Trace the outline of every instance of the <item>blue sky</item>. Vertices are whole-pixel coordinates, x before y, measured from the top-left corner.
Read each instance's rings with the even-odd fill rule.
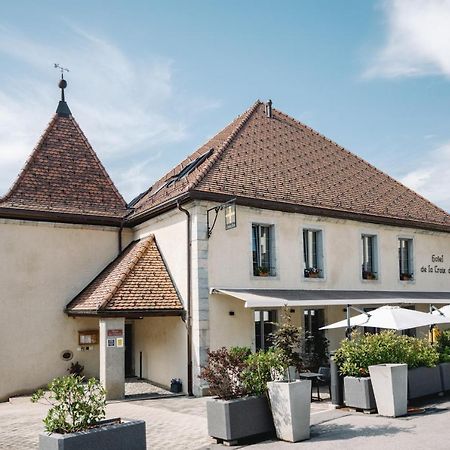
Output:
[[[69,67],[67,97],[71,110],[120,190],[128,200],[146,188],[169,168],[195,149],[258,99],[272,99],[275,107],[304,122],[403,182],[448,211],[450,204],[450,0],[332,1],[251,1],[87,1],[67,2],[41,1],[1,2],[0,7],[0,193],[6,192],[53,114],[59,97],[54,61]]]

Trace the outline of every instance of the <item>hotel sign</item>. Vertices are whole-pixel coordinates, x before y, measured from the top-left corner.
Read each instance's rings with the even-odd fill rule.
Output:
[[[431,264],[423,265],[420,270],[421,273],[427,273],[446,274],[450,274],[450,266],[445,262],[444,255],[437,255],[433,254],[431,257]]]

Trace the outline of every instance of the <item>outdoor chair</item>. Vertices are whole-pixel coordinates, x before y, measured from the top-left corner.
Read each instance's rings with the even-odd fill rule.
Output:
[[[321,375],[316,378],[317,388],[317,396],[319,400],[321,400],[320,395],[320,386],[328,386],[329,394],[331,399],[331,372],[329,367],[319,367],[318,372]]]

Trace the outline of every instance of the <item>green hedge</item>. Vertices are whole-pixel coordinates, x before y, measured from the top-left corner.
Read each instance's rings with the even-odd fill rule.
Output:
[[[411,368],[424,366],[429,367],[435,366],[439,361],[439,354],[436,348],[430,344],[426,339],[420,339],[396,334],[394,331],[384,331],[378,334],[374,334],[356,335],[354,339],[350,341],[346,340],[341,343],[341,347],[335,352],[335,360],[342,375],[360,377],[364,377],[369,376],[368,367],[371,365],[393,363],[406,363]]]

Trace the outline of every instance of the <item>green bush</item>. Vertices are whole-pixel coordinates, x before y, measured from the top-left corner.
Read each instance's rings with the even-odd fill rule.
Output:
[[[441,331],[438,335],[437,341],[436,344],[436,348],[439,354],[439,358],[440,362],[444,363],[445,362],[450,362],[450,330],[446,330],[448,331]]]
[[[208,352],[208,359],[206,365],[202,367],[199,377],[208,383],[211,395],[216,396],[221,399],[229,400],[245,396],[247,392],[246,388],[241,379],[242,372],[247,368],[246,360],[251,352],[249,348],[235,347],[228,349],[224,347],[217,350]]]
[[[277,379],[282,379],[287,366],[285,358],[281,351],[274,349],[270,349],[266,351],[262,350],[256,353],[251,354],[246,360],[246,366],[241,375],[242,381],[249,395],[262,395],[266,393],[267,389],[267,382]]]
[[[44,420],[45,430],[50,433],[68,433],[87,430],[105,417],[106,397],[106,392],[98,380],[92,378],[85,382],[83,377],[72,375],[68,375],[60,378],[56,378],[48,384],[48,392],[40,389],[33,395],[31,401],[36,402],[43,399],[52,406]]]
[[[429,344],[427,340],[398,335],[393,331],[384,331],[378,334],[374,334],[356,335],[352,341],[346,340],[341,343],[341,347],[337,350],[334,357],[342,375],[361,377],[369,376],[368,366],[372,365],[387,363],[406,363],[411,368],[424,366],[429,367],[435,366],[439,359],[439,355],[435,347]]]

